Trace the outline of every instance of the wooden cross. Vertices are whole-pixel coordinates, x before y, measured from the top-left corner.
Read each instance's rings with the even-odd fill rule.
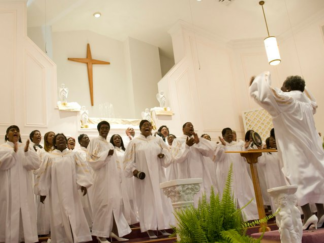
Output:
[[[92,69],[93,64],[102,64],[106,65],[111,63],[109,62],[108,62],[92,59],[90,44],[87,44],[87,57],[85,58],[68,58],[68,60],[78,62],[87,64],[88,76],[89,86],[91,102],[91,106],[95,105],[94,104],[93,97],[93,67]]]

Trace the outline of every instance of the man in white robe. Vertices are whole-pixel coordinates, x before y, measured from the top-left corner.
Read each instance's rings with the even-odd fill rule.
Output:
[[[34,198],[34,193],[32,185],[32,171],[38,169],[40,164],[40,160],[35,151],[29,149],[29,140],[25,145],[17,141],[20,140],[20,134],[18,126],[11,126],[7,129],[6,136],[6,143],[0,146],[0,226],[0,242],[13,243],[17,243],[23,241],[27,243],[38,242],[37,230],[36,213]]]
[[[96,236],[100,242],[110,242],[104,238],[112,236],[117,239],[124,239],[119,237],[130,234],[131,230],[122,212],[122,205],[121,182],[120,174],[118,170],[116,161],[117,157],[116,153],[114,153],[114,146],[106,140],[110,129],[110,123],[103,121],[97,125],[99,136],[91,140],[88,149],[87,160],[94,171],[95,179],[92,191],[92,198],[91,200],[93,208],[93,220],[92,235]],[[112,233],[117,233],[118,230],[118,237]]]
[[[200,187],[200,192],[195,195],[194,198],[195,206],[197,206],[199,199],[205,191],[208,199],[210,193],[212,184],[212,180],[210,174],[208,165],[204,163],[204,156],[212,157],[214,152],[214,148],[212,147],[210,142],[203,138],[198,138],[198,134],[194,133],[194,128],[191,122],[188,122],[183,125],[183,136],[177,138],[173,141],[172,148],[173,163],[177,163],[178,179],[197,178],[202,178],[203,181]],[[214,192],[217,194],[217,191]]]
[[[269,112],[273,119],[273,123],[276,133],[276,139],[279,158],[283,164],[283,168],[286,179],[291,185],[297,185],[298,187],[296,194],[298,201],[298,205],[302,207],[305,219],[305,229],[312,224],[318,223],[315,215],[312,216],[309,204],[316,203],[320,226],[324,224],[324,210],[323,206],[324,198],[324,152],[319,141],[319,137],[315,125],[313,115],[316,111],[317,106],[316,102],[305,87],[305,82],[300,76],[293,76],[289,77],[285,80],[281,89],[274,89],[270,87],[271,83],[271,77],[269,72],[264,72],[251,81],[250,94],[259,105]]]
[[[242,141],[237,142],[233,140],[232,130],[229,128],[223,128],[222,133],[223,139],[220,139],[221,143],[218,150],[216,155],[217,171],[216,170],[218,184],[221,197],[226,184],[226,181],[231,164],[233,164],[233,171],[232,178],[233,180],[232,187],[234,195],[239,207],[243,207],[252,199],[254,200],[246,206],[243,210],[243,215],[246,220],[254,220],[259,218],[256,203],[254,190],[252,181],[250,176],[249,176],[247,164],[244,158],[238,153],[224,153],[227,151],[240,151],[245,150],[244,145],[245,143]]]

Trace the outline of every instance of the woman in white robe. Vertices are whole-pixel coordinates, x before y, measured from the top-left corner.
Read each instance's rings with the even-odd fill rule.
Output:
[[[231,164],[233,164],[232,185],[234,196],[237,201],[239,207],[244,207],[251,199],[255,199],[243,209],[243,215],[246,220],[254,220],[259,218],[255,197],[253,185],[251,178],[248,173],[248,168],[245,159],[238,153],[224,153],[227,151],[240,151],[244,150],[244,141],[237,142],[233,141],[232,129],[228,128],[223,128],[222,133],[223,139],[221,139],[222,144],[218,145],[219,147],[216,156],[217,160],[217,179],[221,197],[226,184],[226,181]]]
[[[44,155],[39,174],[40,175],[38,187],[39,193],[41,196],[41,202],[50,204],[51,236],[51,243],[72,243],[91,241],[92,239],[88,225],[83,211],[81,202],[78,191],[81,189],[86,195],[87,191],[87,188],[91,186],[93,182],[90,172],[84,160],[76,153],[67,149],[67,138],[62,134],[56,134],[53,140],[55,150]]]
[[[169,229],[175,222],[170,199],[166,197],[160,187],[160,183],[166,181],[164,167],[170,166],[171,160],[171,155],[168,148],[161,138],[157,137],[151,136],[152,127],[150,122],[146,120],[141,120],[140,127],[141,134],[131,141],[128,146],[125,154],[126,172],[129,177],[136,176],[134,181],[135,191],[135,196],[138,209],[141,232],[147,231],[150,238],[157,238],[153,231],[154,230],[160,230]],[[145,178],[141,177],[141,173],[145,173]],[[167,234],[164,230],[161,234]]]
[[[265,176],[265,180],[267,189],[273,188],[276,187],[285,186],[286,184],[285,178],[281,166],[277,152],[268,152],[266,153],[262,153],[262,155],[258,160],[258,164],[259,164],[264,167]],[[277,149],[275,138],[271,137],[267,138],[266,143],[267,149]],[[273,213],[277,210],[273,202],[271,202],[272,211]]]
[[[322,226],[324,222],[324,209],[323,205],[324,199],[324,152],[319,141],[318,133],[316,129],[313,115],[316,111],[317,105],[314,99],[305,87],[305,82],[301,77],[297,76],[288,77],[284,82],[281,90],[271,88],[271,77],[269,71],[251,79],[250,94],[259,105],[269,112],[272,117],[275,131],[279,158],[283,165],[284,174],[288,182],[292,185],[297,185],[298,187],[296,194],[298,201],[298,205],[301,206],[304,214],[305,222],[304,226],[307,228],[312,224],[316,224],[318,220],[316,216],[311,214],[310,203],[316,203],[319,222]]]
[[[50,232],[50,217],[49,215],[50,211],[49,206],[48,204],[44,204],[40,202],[40,196],[36,195],[37,193],[37,189],[35,186],[34,190],[35,192],[35,200],[37,212],[37,229],[38,235],[48,235]],[[29,137],[31,142],[30,145],[30,149],[36,151],[40,159],[41,162],[44,155],[45,151],[40,143],[41,141],[41,134],[39,130],[35,130],[31,132]],[[33,174],[34,174],[33,178],[34,180],[33,185],[34,185],[39,182],[38,181],[39,177],[38,175],[39,169],[35,170]]]
[[[11,126],[7,129],[5,137],[6,143],[1,145],[0,146],[0,225],[0,242],[13,243],[17,243],[23,241],[27,243],[38,242],[37,230],[36,211],[34,199],[34,194],[32,184],[32,171],[38,169],[40,164],[40,160],[35,151],[29,149],[29,139],[25,145],[20,142],[20,132],[18,126]]]
[[[91,201],[92,195],[92,187],[91,187],[87,189],[87,194],[85,195],[80,191],[79,190],[79,194],[83,208],[89,227],[91,230],[93,222],[92,217],[92,205]],[[75,150],[82,158],[88,166],[88,169],[93,177],[94,177],[94,173],[92,169],[86,160],[87,158],[87,148],[90,142],[90,141],[89,137],[85,134],[80,134],[78,137],[78,141],[80,146],[81,147]]]
[[[110,142],[115,148],[115,152],[117,156],[117,160],[116,161],[118,170],[120,174],[121,180],[121,191],[123,199],[123,213],[129,225],[133,224],[138,223],[138,219],[136,215],[137,209],[135,200],[134,189],[134,178],[132,177],[130,178],[125,176],[125,162],[124,164],[125,148],[121,136],[117,134],[115,134],[111,137]]]
[[[92,192],[93,220],[92,235],[96,236],[99,242],[110,242],[105,239],[111,236],[117,239],[126,240],[120,237],[129,234],[131,230],[123,214],[122,209],[121,178],[117,166],[117,156],[114,150],[114,146],[106,140],[110,129],[110,124],[106,121],[102,121],[97,126],[99,134],[98,138],[93,138],[88,146],[87,160],[94,171],[95,175],[95,179]]]
[[[198,178],[202,178],[203,182],[200,188],[200,192],[194,196],[194,202],[195,206],[198,206],[199,199],[205,192],[208,199],[209,197],[212,185],[212,181],[208,164],[204,163],[204,157],[212,157],[214,152],[214,148],[209,141],[203,138],[198,138],[198,135],[194,131],[194,127],[191,122],[186,122],[183,126],[183,136],[176,138],[173,142],[172,147],[172,151],[173,163],[177,164],[178,179]],[[219,192],[215,191],[215,195]]]

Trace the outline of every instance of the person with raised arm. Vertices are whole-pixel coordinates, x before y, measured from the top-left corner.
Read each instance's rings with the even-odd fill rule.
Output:
[[[315,126],[314,115],[318,106],[314,98],[306,88],[304,79],[299,76],[289,76],[283,83],[281,89],[271,87],[271,77],[270,72],[265,72],[255,77],[251,78],[249,91],[254,100],[271,115],[275,131],[275,136],[279,159],[283,165],[283,171],[286,179],[289,184],[299,186],[296,193],[298,205],[301,206],[304,216],[304,229],[308,229],[311,225],[315,225],[315,228],[324,226],[324,205],[324,152]],[[317,216],[313,215],[309,205],[315,202],[317,209]]]
[[[40,165],[40,159],[34,150],[29,147],[29,140],[24,144],[21,143],[19,126],[13,125],[7,128],[5,138],[5,143],[0,146],[0,200],[1,204],[0,213],[0,242],[17,243],[23,241],[27,243],[38,242],[36,211],[32,181],[33,176],[32,171],[38,169]]]

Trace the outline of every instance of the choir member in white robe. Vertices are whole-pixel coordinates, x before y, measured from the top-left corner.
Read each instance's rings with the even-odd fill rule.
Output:
[[[116,161],[118,170],[120,174],[121,180],[121,190],[123,201],[123,213],[129,225],[133,224],[138,223],[138,219],[136,215],[137,209],[135,200],[134,189],[134,178],[132,177],[130,178],[125,176],[125,169],[126,167],[124,162],[125,150],[126,150],[124,146],[123,141],[120,135],[116,134],[115,134],[110,138],[110,143],[114,146],[116,155],[117,155],[117,159]]]
[[[212,145],[214,149],[214,152],[212,153],[210,157],[205,156],[203,157],[205,166],[207,166],[208,169],[211,177],[212,185],[214,189],[214,192],[218,193],[218,188],[216,174],[216,164],[215,159],[216,161],[216,156],[215,154],[218,148],[218,146],[216,146],[216,143],[213,143]],[[207,134],[202,134],[201,137],[211,142],[211,137]]]
[[[270,206],[271,204],[271,198],[268,192],[267,191],[266,177],[265,172],[266,174],[265,167],[265,166],[259,163],[259,162],[255,165],[258,171],[259,182],[261,190],[264,206]],[[245,148],[246,150],[257,149],[262,149],[262,146],[259,146],[259,147],[253,143],[252,134],[253,130],[248,130],[245,135]],[[250,172],[250,166],[247,162],[246,164],[248,168],[248,172]],[[248,174],[251,176],[251,173]]]
[[[172,150],[172,154],[174,163],[177,163],[178,179],[197,178],[202,178],[203,182],[200,188],[200,192],[195,195],[194,198],[195,206],[198,206],[198,202],[203,193],[206,192],[207,198],[211,191],[212,181],[208,166],[204,161],[204,156],[209,157],[213,157],[214,148],[212,147],[210,142],[203,138],[198,139],[198,134],[194,133],[194,128],[191,122],[188,122],[183,125],[183,136],[179,137],[173,141]]]
[[[170,199],[166,197],[160,187],[160,183],[166,181],[165,174],[163,167],[169,166],[171,162],[171,155],[168,148],[161,138],[157,137],[151,136],[152,127],[150,122],[146,120],[142,120],[139,127],[140,127],[141,134],[131,141],[128,146],[125,154],[126,172],[129,177],[134,175],[136,177],[134,181],[135,195],[138,209],[141,232],[147,231],[150,238],[157,238],[153,231],[159,229],[164,235],[168,234],[163,229],[169,229],[175,222]],[[146,177],[144,178],[140,176],[145,173]]]
[[[75,146],[75,139],[73,137],[69,137],[68,140],[67,146],[69,150],[74,150]]]
[[[131,140],[134,139],[135,135],[135,131],[134,128],[129,127],[128,129],[127,127],[125,134],[126,132],[126,136],[123,136],[123,140],[125,148],[127,148],[128,145]]]
[[[87,190],[87,194],[85,195],[80,191],[79,190],[79,194],[83,208],[89,227],[91,230],[93,221],[92,218],[92,206],[91,202],[92,194],[92,187],[91,187]],[[80,146],[81,147],[75,150],[82,158],[88,166],[88,170],[90,171],[92,176],[94,176],[94,173],[92,169],[86,160],[87,158],[87,148],[90,142],[90,141],[89,137],[85,134],[80,134],[78,137],[78,141]]]
[[[304,214],[304,228],[308,228],[312,224],[316,224],[318,220],[316,216],[311,214],[310,203],[315,203],[317,207],[317,211],[319,218],[319,223],[322,227],[324,220],[324,209],[323,205],[324,199],[324,151],[319,142],[318,133],[315,126],[313,115],[316,111],[317,106],[316,102],[305,87],[305,82],[300,76],[293,76],[289,77],[285,80],[281,89],[275,89],[271,88],[271,77],[269,72],[265,72],[254,78],[251,79],[249,90],[250,94],[259,105],[269,112],[272,117],[274,128],[276,132],[276,141],[278,149],[278,155],[283,165],[284,174],[288,182],[292,185],[297,185],[298,187],[296,194],[298,201],[298,205],[301,206]]]
[[[29,149],[29,139],[24,146],[24,144],[20,143],[20,131],[18,127],[14,125],[7,129],[5,137],[6,143],[1,145],[0,146],[0,225],[0,242],[13,243],[17,243],[23,241],[27,243],[38,242],[36,211],[32,181],[32,170],[38,169],[40,165],[40,161],[35,151]]]
[[[257,163],[264,167],[266,185],[268,189],[276,187],[285,186],[286,182],[284,176],[277,152],[266,152],[268,153],[263,153],[261,157],[260,156]],[[277,149],[276,142],[274,137],[271,137],[267,138],[266,143],[267,149]],[[273,213],[274,213],[276,209],[274,204],[272,201],[271,205]]]
[[[172,163],[166,168],[165,169],[166,177],[167,181],[169,181],[174,180],[178,178],[177,168],[177,164],[176,163]],[[169,134],[168,138],[167,136],[167,141],[170,152],[171,154],[172,152],[172,145],[173,141],[176,137],[175,135],[171,134]]]
[[[85,195],[87,192],[87,188],[91,186],[93,182],[92,176],[85,162],[78,153],[71,151],[67,149],[67,139],[64,134],[55,134],[53,141],[55,149],[50,153],[45,154],[41,166],[39,174],[40,174],[38,188],[42,203],[49,203],[50,207],[51,233],[51,243],[58,243],[62,242],[67,243],[72,243],[91,241],[92,239],[89,227],[84,214],[78,190],[81,190]]]
[[[160,126],[157,132],[157,136],[158,134],[167,145],[168,143],[168,139],[167,141],[169,134],[169,130],[167,126],[165,125],[161,125],[163,126]]]
[[[50,214],[50,209],[48,204],[44,204],[40,202],[40,196],[36,195],[37,193],[37,188],[34,188],[35,192],[35,199],[37,214],[37,229],[38,235],[48,235],[50,232],[50,219],[49,212]],[[30,149],[35,150],[38,155],[41,161],[42,161],[43,154],[46,153],[43,147],[40,143],[42,138],[39,130],[35,130],[30,133]],[[33,174],[34,174],[33,178],[34,180],[33,184],[34,186],[37,182],[38,184],[39,174],[38,176],[39,169],[35,170]]]
[[[44,150],[47,152],[52,152],[50,151],[54,150],[53,141],[53,137],[54,139],[55,133],[51,131],[49,132],[47,132],[44,136]]]
[[[256,204],[254,189],[253,186],[252,181],[248,173],[248,168],[245,159],[238,153],[224,153],[227,151],[241,151],[245,150],[243,141],[237,142],[233,141],[232,129],[228,128],[223,128],[222,133],[223,139],[220,139],[222,144],[218,145],[219,147],[216,155],[217,159],[217,179],[221,197],[225,187],[228,174],[231,164],[233,164],[232,185],[234,196],[237,202],[239,207],[243,207],[252,199],[254,199],[247,207],[243,209],[243,215],[246,220],[253,220],[259,218]]]
[[[87,160],[94,171],[95,175],[95,179],[92,191],[93,220],[92,235],[96,236],[99,242],[109,242],[106,238],[110,237],[110,236],[120,240],[128,240],[123,238],[118,238],[130,233],[131,230],[123,214],[122,207],[121,180],[120,174],[118,170],[116,161],[118,157],[114,151],[114,146],[106,140],[110,129],[110,124],[106,121],[102,121],[96,126],[99,133],[98,137],[91,140],[88,148]]]

